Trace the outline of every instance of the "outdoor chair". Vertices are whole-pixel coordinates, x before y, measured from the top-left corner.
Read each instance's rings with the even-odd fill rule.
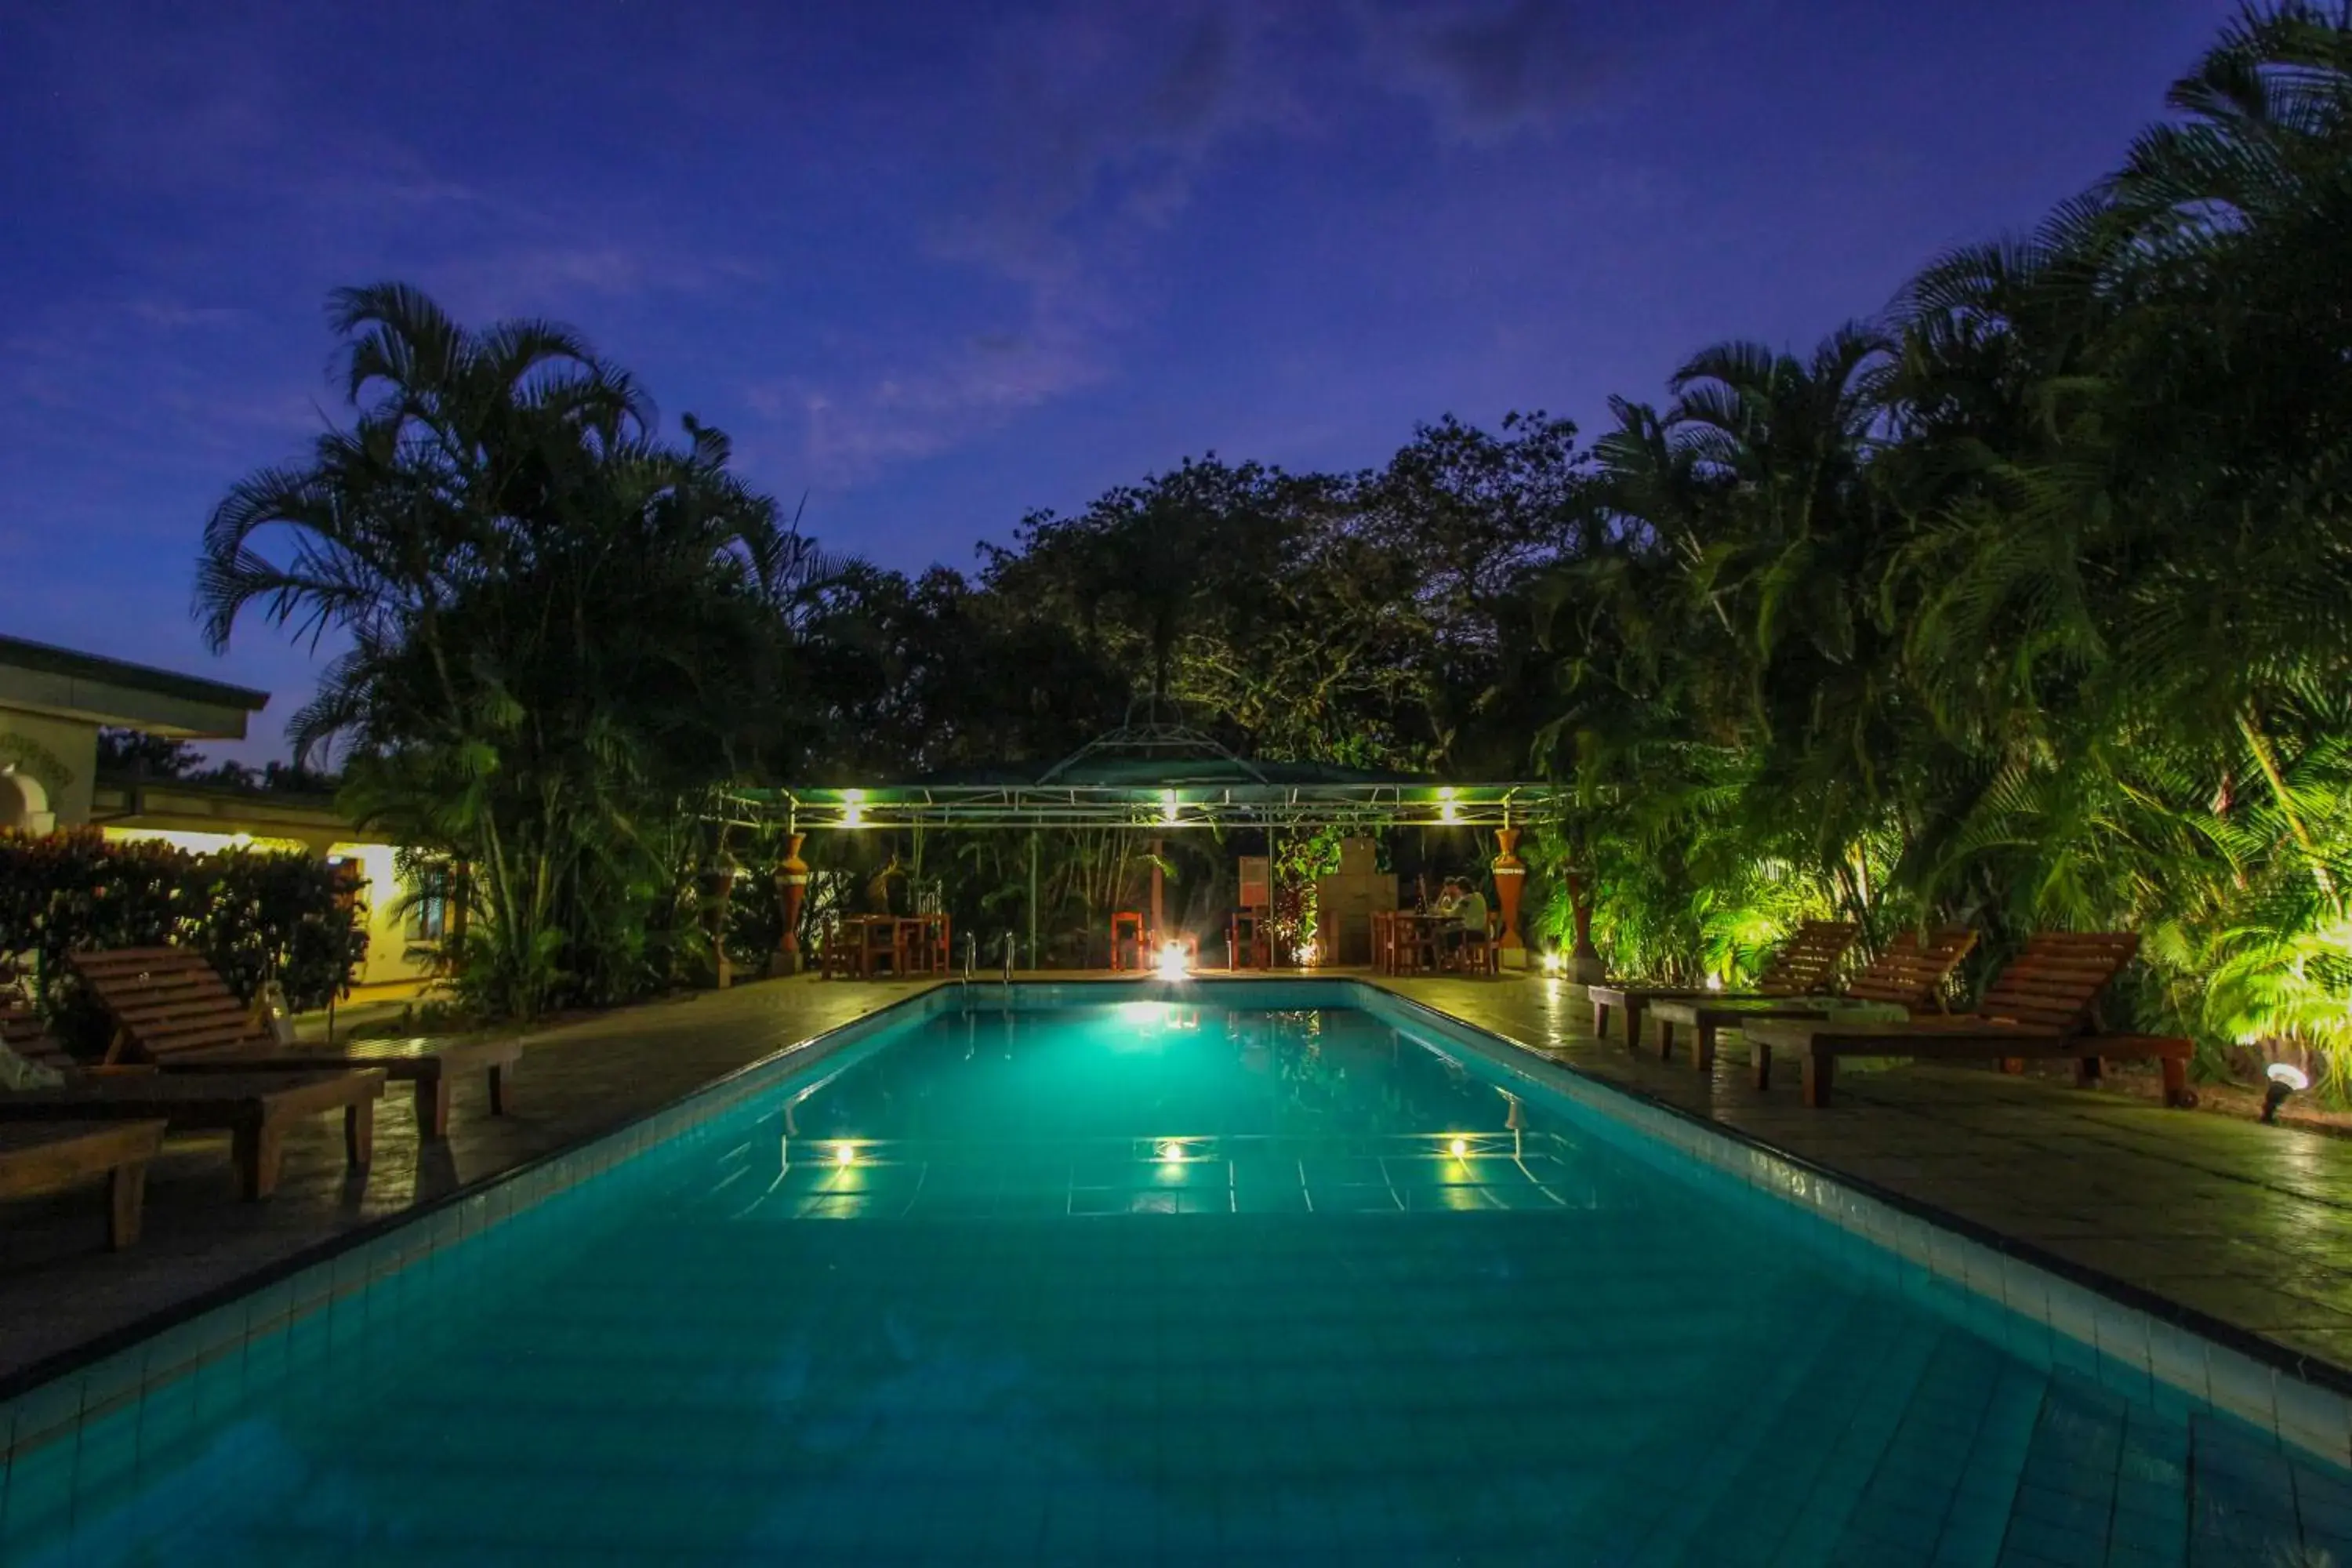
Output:
[[[1499,977],[1500,915],[1489,910],[1485,931],[1468,933],[1459,944],[1447,947],[1446,953],[1451,962],[1449,966],[1460,973],[1487,977]]]
[[[107,1176],[110,1189],[109,1247],[117,1251],[134,1243],[140,1232],[147,1165],[160,1149],[165,1123],[155,1121],[0,1124],[0,1198],[37,1196],[74,1185],[89,1176]],[[44,1075],[64,1076],[76,1070],[75,1061],[48,1037],[28,1003],[0,988],[0,1047]]]
[[[1762,1021],[1747,1029],[1759,1087],[1769,1086],[1772,1052],[1792,1052],[1801,1059],[1803,1100],[1808,1107],[1825,1107],[1831,1100],[1836,1060],[1844,1055],[1942,1059],[1998,1058],[2008,1072],[2021,1070],[2023,1059],[2074,1059],[2079,1083],[2095,1082],[2106,1058],[2159,1061],[2167,1104],[2178,1107],[2194,1103],[2185,1079],[2193,1042],[2184,1037],[2090,1033],[2097,999],[2137,951],[2138,938],[2129,933],[2044,933],[2032,937],[2022,952],[2001,970],[1969,1013],[1915,1019],[1906,1024]]]
[[[1627,1047],[1637,1049],[1642,1038],[1642,1015],[1652,1002],[1663,999],[1702,998],[1716,1002],[1818,994],[1827,987],[1843,956],[1859,935],[1858,924],[1843,921],[1805,921],[1771,957],[1754,991],[1732,993],[1685,986],[1647,986],[1622,982],[1591,985],[1587,992],[1594,1011],[1594,1035],[1605,1038],[1612,1011],[1623,1013]]]
[[[1150,960],[1146,951],[1147,935],[1142,912],[1131,910],[1113,912],[1110,921],[1109,967],[1115,972],[1150,967]]]
[[[203,955],[186,948],[164,947],[82,951],[68,956],[72,971],[115,1026],[105,1064],[153,1066],[172,1074],[316,1073],[359,1069],[377,1070],[387,1080],[413,1084],[419,1137],[435,1142],[447,1137],[454,1078],[469,1070],[486,1073],[490,1114],[504,1115],[509,1079],[523,1051],[520,1039],[383,1041],[334,1048],[282,1046],[255,1008],[239,1001]]]
[[[1250,969],[1269,969],[1273,967],[1271,931],[1267,912],[1259,908],[1244,908],[1229,913],[1228,931],[1228,967],[1234,970]],[[1376,913],[1374,940],[1376,951],[1379,942],[1378,917]]]
[[[818,937],[818,958],[820,977],[825,979],[854,977],[858,973],[856,950],[848,928],[837,921],[823,929]]]
[[[229,1131],[241,1189],[247,1199],[266,1198],[278,1184],[285,1131],[305,1117],[341,1110],[344,1114],[347,1163],[363,1172],[372,1161],[374,1103],[384,1092],[383,1070],[168,1073],[149,1066],[83,1068],[47,1037],[28,1005],[0,1000],[0,1033],[18,1055],[54,1070],[64,1081],[56,1087],[0,1090],[0,1195],[29,1191],[53,1177],[110,1171],[114,1181],[112,1233],[117,1246],[127,1246],[138,1234],[145,1164],[164,1131]]]
[[[110,1187],[108,1247],[119,1251],[135,1243],[141,1231],[147,1166],[159,1152],[167,1123],[161,1120],[0,1124],[0,1199],[44,1195],[95,1176],[108,1177]]]
[[[857,963],[860,977],[868,977],[886,971],[894,977],[903,977],[908,969],[908,952],[900,922],[888,917],[869,917],[856,922],[853,927],[858,941]]]
[[[1725,1028],[1747,1029],[1758,1022],[1775,1019],[1835,1019],[1842,1003],[1876,1004],[1915,1015],[1939,1007],[1941,989],[1978,940],[1975,931],[1964,927],[1941,928],[1925,940],[1912,931],[1900,933],[1859,973],[1838,993],[1817,997],[1727,1001],[1713,997],[1664,998],[1654,1000],[1646,1010],[1658,1027],[1660,1058],[1672,1059],[1676,1028],[1687,1028],[1694,1034],[1694,1062],[1702,1072],[1713,1069],[1718,1030]]]

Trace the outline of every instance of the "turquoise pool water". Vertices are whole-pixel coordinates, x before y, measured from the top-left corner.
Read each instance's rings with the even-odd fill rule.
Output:
[[[2352,1563],[2352,1478],[2091,1365],[2041,1365],[1872,1268],[1843,1236],[1409,1026],[1360,1009],[1132,1003],[950,1011],[897,1026],[373,1290],[24,1458],[10,1469],[0,1553],[8,1563]],[[323,1336],[299,1376],[264,1375],[302,1333]]]

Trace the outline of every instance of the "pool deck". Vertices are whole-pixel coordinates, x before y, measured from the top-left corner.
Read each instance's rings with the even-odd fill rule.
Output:
[[[1938,1210],[2072,1266],[2200,1312],[2331,1369],[2340,1387],[2352,1376],[2352,1140],[2162,1109],[2128,1092],[2083,1092],[2054,1079],[1930,1066],[1841,1075],[1838,1105],[1814,1112],[1799,1105],[1793,1079],[1760,1094],[1747,1082],[1743,1046],[1730,1036],[1711,1076],[1591,1037],[1589,1008],[1571,988],[1554,980],[1422,978],[1378,983],[1588,1075],[1634,1090],[1922,1207]],[[928,988],[929,982],[821,982],[804,977],[668,1000],[550,1029],[530,1037],[503,1118],[490,1118],[480,1081],[459,1082],[449,1141],[420,1146],[406,1088],[395,1085],[378,1111],[374,1164],[363,1184],[347,1181],[336,1119],[320,1116],[289,1140],[280,1190],[263,1204],[237,1203],[224,1136],[173,1137],[151,1173],[145,1236],[131,1252],[103,1251],[104,1189],[88,1184],[53,1197],[0,1204],[0,1392],[15,1388],[211,1295],[535,1158],[614,1129],[749,1062]]]

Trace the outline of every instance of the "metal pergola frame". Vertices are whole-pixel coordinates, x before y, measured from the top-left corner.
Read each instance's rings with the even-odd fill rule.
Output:
[[[1363,827],[1495,827],[1525,826],[1557,815],[1570,793],[1560,785],[1529,783],[1433,785],[1381,784],[1265,784],[1153,786],[1038,784],[908,784],[864,789],[804,787],[732,791],[721,798],[727,817],[748,825],[781,823],[792,831],[938,828],[1120,827],[1171,832],[1192,829]]]

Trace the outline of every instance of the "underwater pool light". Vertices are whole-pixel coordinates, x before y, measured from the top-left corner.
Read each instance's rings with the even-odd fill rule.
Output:
[[[855,1146],[848,1142],[835,1144],[835,1160],[838,1165],[847,1166],[853,1163],[855,1159]]]
[[[2274,1123],[2277,1111],[2292,1094],[2306,1089],[2309,1086],[2308,1075],[2291,1064],[2274,1061],[2266,1068],[2265,1076],[2270,1080],[2264,1097],[2261,1119],[2264,1123]]]
[[[1458,1160],[1464,1159],[1468,1152],[1468,1144],[1466,1139],[1456,1137],[1450,1142],[1450,1152]]]
[[[1185,1159],[1183,1146],[1180,1141],[1167,1140],[1158,1145],[1158,1155],[1163,1163],[1180,1163]]]

